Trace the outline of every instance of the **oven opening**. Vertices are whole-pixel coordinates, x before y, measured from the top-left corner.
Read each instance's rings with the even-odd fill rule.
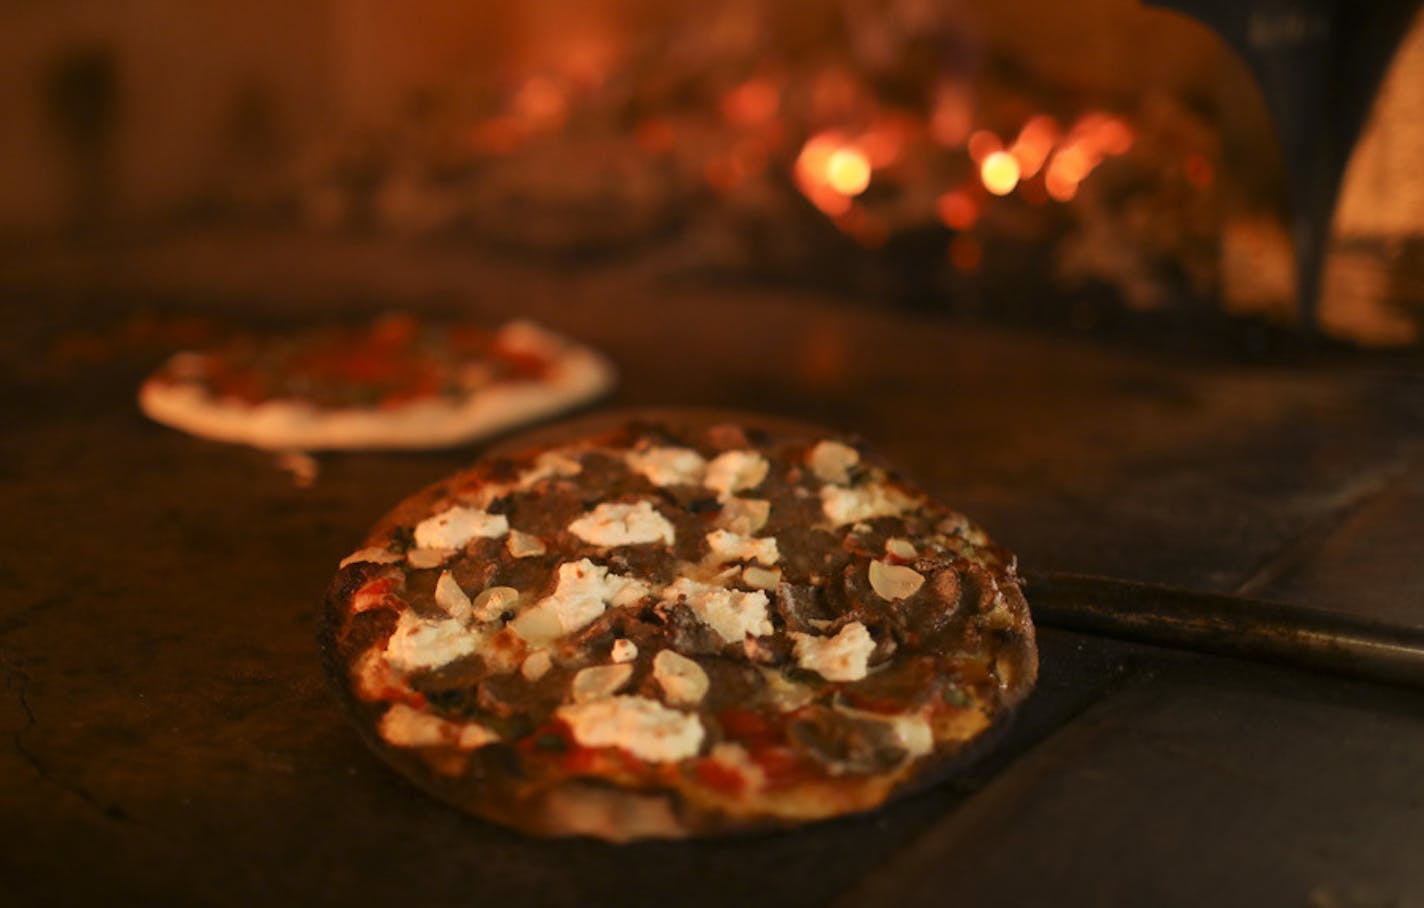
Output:
[[[145,236],[192,229],[289,232],[448,247],[562,267],[619,263],[674,281],[787,285],[835,293],[855,302],[1153,344],[1259,351],[1302,344],[1376,348],[1416,347],[1424,319],[1424,184],[1414,163],[1424,135],[1424,29],[1408,4],[1388,4],[1388,25],[1250,3],[1233,25],[1133,2],[926,2],[922,0],[710,0],[690,16],[682,7],[632,0],[541,0],[535,3],[267,4],[188,12],[73,13],[68,22],[9,12],[23,115],[6,129],[14,163],[0,177],[6,236]],[[1320,29],[1354,32],[1381,31],[1371,63],[1335,58],[1327,72],[1361,82],[1359,141],[1338,166],[1338,201],[1316,219],[1322,252],[1302,306],[1300,161],[1278,104],[1311,104],[1311,94],[1281,102],[1251,56],[1310,40]],[[1317,121],[1319,144],[1339,141]]]

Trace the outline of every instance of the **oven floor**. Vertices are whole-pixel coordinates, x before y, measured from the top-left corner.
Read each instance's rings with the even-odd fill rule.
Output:
[[[0,254],[0,390],[7,422],[0,448],[0,499],[6,512],[0,605],[0,818],[12,832],[0,852],[0,903],[305,904],[729,904],[1222,904],[1343,906],[1424,904],[1424,692],[1043,629],[1043,680],[999,751],[970,774],[869,817],[752,839],[624,847],[526,840],[441,807],[384,769],[347,727],[320,673],[313,640],[320,596],[336,564],[393,501],[465,463],[475,452],[322,455],[317,482],[303,489],[266,454],[192,439],[145,421],[132,402],[138,380],[183,338],[232,326],[277,327],[398,307],[499,318],[524,313],[603,347],[619,362],[624,382],[607,406],[696,405],[762,410],[859,432],[944,499],[978,518],[1033,571],[1067,570],[1294,602],[1404,625],[1424,625],[1424,370],[1400,359],[1257,364],[1141,353],[765,289],[695,286],[621,265],[558,270],[349,241],[225,236],[92,252]]]

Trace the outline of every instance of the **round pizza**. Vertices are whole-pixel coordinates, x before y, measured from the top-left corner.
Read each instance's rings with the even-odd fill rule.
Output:
[[[209,351],[176,353],[141,385],[140,407],[152,419],[199,436],[279,450],[418,448],[449,446],[487,437],[504,429],[558,413],[599,396],[613,385],[615,371],[605,357],[527,321],[515,321],[493,330],[479,325],[430,322],[400,313],[358,326],[329,328],[270,338],[243,337]]]
[[[401,503],[342,564],[329,589],[322,641],[330,674],[363,734],[379,754],[431,792],[477,815],[540,835],[590,835],[613,840],[684,836],[790,825],[874,809],[897,793],[937,779],[977,752],[1030,690],[1038,671],[1034,632],[1011,558],[970,521],[899,478],[854,441],[806,428],[745,419],[737,423],[661,416],[490,457]]]

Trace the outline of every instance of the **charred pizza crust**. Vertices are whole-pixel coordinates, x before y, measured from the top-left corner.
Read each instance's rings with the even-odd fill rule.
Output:
[[[812,429],[745,419],[736,424],[666,415],[494,457],[419,493],[394,509],[343,564],[329,588],[322,641],[328,670],[369,745],[424,788],[470,812],[539,835],[591,835],[612,840],[686,836],[790,825],[874,809],[899,792],[927,782],[976,753],[1032,688],[1038,670],[1033,628],[1011,558],[971,522],[895,476],[854,442]]]
[[[613,385],[615,370],[602,355],[524,320],[511,322],[496,330],[467,325],[426,322],[409,315],[394,315],[357,327],[320,330],[278,338],[241,338],[215,350],[176,353],[140,386],[139,406],[151,419],[202,437],[278,450],[433,448],[466,443],[570,409],[599,396]]]

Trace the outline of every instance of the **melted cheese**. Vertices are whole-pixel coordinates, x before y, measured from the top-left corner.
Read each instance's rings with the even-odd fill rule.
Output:
[[[631,662],[637,658],[639,648],[631,639],[618,639],[613,642],[610,649],[610,659],[616,663],[622,663]]]
[[[609,547],[660,542],[673,545],[675,533],[673,525],[646,500],[634,503],[614,502],[601,503],[592,511],[569,523],[569,531],[582,540],[594,545]]]
[[[820,492],[823,514],[837,527],[883,516],[899,515],[915,502],[908,495],[890,486],[878,483],[869,483],[851,489],[833,485],[823,486]]]
[[[623,605],[635,603],[651,591],[647,583],[638,579],[610,573],[607,567],[595,564],[587,558],[559,565],[557,585],[553,593],[516,617],[511,626],[530,643],[544,644],[562,635],[580,630],[601,615],[610,604]]]
[[[716,492],[721,499],[728,499],[737,491],[754,488],[759,485],[767,476],[769,464],[758,452],[735,450],[725,452],[708,463],[703,485]]]
[[[765,500],[734,497],[725,500],[716,520],[718,527],[740,534],[750,535],[760,531],[767,522],[770,512],[770,502]]]
[[[706,733],[697,715],[684,713],[647,698],[635,696],[619,696],[559,707],[555,715],[568,725],[576,741],[586,747],[619,747],[644,760],[655,762],[677,761],[696,755]]]
[[[410,747],[451,746],[464,750],[472,750],[500,740],[499,735],[485,726],[472,722],[454,723],[417,710],[404,703],[396,703],[380,719],[379,732],[384,739],[397,746]]]
[[[800,667],[818,673],[828,681],[855,681],[865,677],[868,669],[868,658],[876,646],[862,622],[851,622],[843,627],[834,637],[825,637],[795,632],[790,634],[794,641],[794,654]]]
[[[701,484],[707,467],[706,461],[694,450],[677,447],[655,447],[627,452],[625,461],[631,470],[644,476],[659,487]]]
[[[707,693],[710,683],[706,673],[698,663],[672,650],[666,649],[659,652],[653,660],[653,676],[663,690],[666,701],[673,705],[692,706],[700,702]]]
[[[742,643],[746,635],[761,636],[772,634],[774,630],[767,613],[768,597],[764,591],[745,592],[710,586],[682,577],[665,589],[661,600],[673,603],[681,598],[697,618],[711,629],[726,643]]]
[[[534,682],[543,677],[552,667],[552,660],[547,650],[536,650],[528,655],[524,660],[520,669],[521,674],[527,681]]]
[[[414,542],[419,549],[459,549],[475,537],[496,538],[504,536],[510,530],[505,515],[487,513],[482,510],[460,506],[454,506],[417,524],[414,531]]]
[[[554,450],[540,454],[532,467],[522,472],[517,481],[519,488],[528,488],[545,479],[567,477],[577,475],[583,470],[579,460],[562,451]]]
[[[392,666],[403,671],[436,668],[475,653],[482,643],[482,635],[477,631],[466,627],[462,621],[451,619],[428,621],[421,618],[408,608],[401,613],[398,623],[387,644],[386,657]]]
[[[730,561],[757,561],[765,565],[773,565],[780,559],[776,538],[755,538],[720,529],[707,534],[706,538],[713,560],[718,564]]]
[[[825,483],[844,484],[848,482],[850,470],[860,462],[860,455],[853,447],[834,441],[822,441],[815,446],[808,455],[807,462],[814,474]]]

